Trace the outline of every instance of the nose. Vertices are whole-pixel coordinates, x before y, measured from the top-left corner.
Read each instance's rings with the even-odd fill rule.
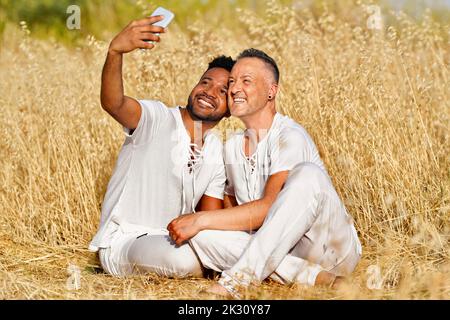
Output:
[[[215,86],[209,85],[203,90],[203,94],[207,96],[208,98],[213,99],[217,96],[216,92],[217,90],[213,87]]]
[[[236,82],[231,84],[230,83],[229,90],[230,94],[231,92],[231,96],[233,96],[240,92],[241,90],[241,86]]]

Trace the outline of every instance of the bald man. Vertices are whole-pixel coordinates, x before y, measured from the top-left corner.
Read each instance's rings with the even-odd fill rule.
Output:
[[[247,49],[240,54],[229,76],[228,104],[232,115],[243,121],[247,129],[229,138],[224,149],[227,179],[225,209],[205,211],[181,216],[170,223],[168,227],[175,242],[180,244],[189,239],[204,266],[223,273],[218,283],[210,288],[208,292],[240,298],[242,290],[252,284],[257,284],[269,277],[284,284],[297,283],[309,285],[334,285],[341,277],[349,274],[353,271],[361,256],[361,246],[351,219],[334,188],[313,141],[304,128],[293,120],[277,112],[275,102],[278,91],[279,71],[276,62],[264,52],[254,49]]]

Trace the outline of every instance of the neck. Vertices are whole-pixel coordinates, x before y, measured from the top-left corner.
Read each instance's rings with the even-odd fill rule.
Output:
[[[210,129],[214,127],[218,122],[210,122],[195,120],[194,121],[186,108],[180,108],[180,111],[184,126],[189,135],[191,139],[191,143],[197,144],[200,148],[203,146],[204,140],[203,138],[205,133]]]
[[[255,136],[257,143],[264,138],[267,134],[271,126],[276,113],[275,106],[273,103],[272,106],[267,106],[253,114],[240,118],[245,125],[248,133]]]
[[[240,118],[243,122],[247,129],[246,133],[244,137],[244,153],[248,156],[252,155],[256,150],[258,144],[267,134],[272,125],[276,112],[274,103],[268,107],[267,105],[262,109],[258,110],[256,113]]]

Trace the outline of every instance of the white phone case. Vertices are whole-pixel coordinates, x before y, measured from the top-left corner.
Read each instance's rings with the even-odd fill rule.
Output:
[[[164,16],[164,19],[153,24],[153,25],[158,26],[162,26],[160,27],[166,28],[174,18],[174,14],[168,10],[162,7],[158,7],[152,14],[151,16],[155,16],[160,15]]]
[[[165,28],[168,26],[173,19],[175,15],[173,13],[166,9],[162,7],[158,7],[151,15],[151,16],[155,16],[160,15],[164,16],[163,20],[157,22],[152,25],[156,26],[159,26]],[[154,41],[147,40],[143,40],[150,43],[154,43]],[[155,35],[159,36],[159,33],[155,33]]]

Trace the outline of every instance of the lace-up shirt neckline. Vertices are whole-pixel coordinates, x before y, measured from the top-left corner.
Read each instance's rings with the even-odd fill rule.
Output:
[[[261,148],[266,148],[267,144],[268,137],[273,130],[276,125],[277,120],[280,116],[280,113],[275,113],[270,127],[267,132],[261,140],[257,142],[252,154],[250,155],[251,150],[249,146],[248,154],[246,151],[246,143],[250,143],[251,138],[248,133],[248,129],[245,130],[241,140],[241,148],[240,146],[241,153],[245,160],[247,165],[249,168],[250,174],[254,174],[257,170],[258,164],[258,153]]]

